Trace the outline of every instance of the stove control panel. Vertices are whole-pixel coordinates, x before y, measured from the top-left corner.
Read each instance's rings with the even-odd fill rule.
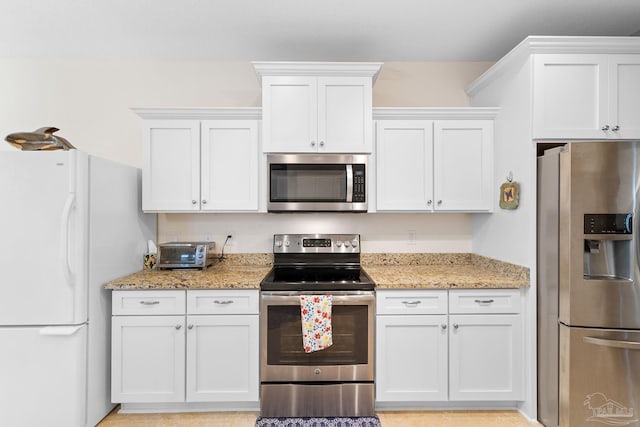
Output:
[[[275,234],[273,249],[274,253],[360,253],[360,236],[357,234]]]

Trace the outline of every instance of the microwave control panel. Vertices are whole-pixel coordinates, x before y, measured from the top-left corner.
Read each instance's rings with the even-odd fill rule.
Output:
[[[353,195],[352,202],[366,202],[365,189],[365,164],[352,164],[353,174]]]

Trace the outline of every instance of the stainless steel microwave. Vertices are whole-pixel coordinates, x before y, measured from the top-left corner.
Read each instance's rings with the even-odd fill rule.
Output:
[[[367,212],[367,165],[368,155],[340,154],[272,154],[267,156],[268,186],[267,211],[272,212]]]
[[[158,268],[163,269],[205,269],[213,264],[216,256],[215,251],[215,242],[171,242],[169,243],[163,243],[158,246],[160,250]]]

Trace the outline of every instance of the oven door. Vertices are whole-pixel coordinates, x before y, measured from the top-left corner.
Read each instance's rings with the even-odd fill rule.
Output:
[[[305,354],[303,346],[300,301],[300,295],[323,295],[317,292],[261,292],[261,382],[373,381],[374,372],[373,365],[374,346],[373,337],[375,296],[373,291],[332,291],[332,323],[333,345],[327,349]]]

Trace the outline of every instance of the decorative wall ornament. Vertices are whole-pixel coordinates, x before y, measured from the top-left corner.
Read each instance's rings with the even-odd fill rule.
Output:
[[[519,205],[520,187],[518,182],[513,181],[513,175],[511,170],[507,178],[507,182],[503,183],[500,188],[500,199],[499,204],[500,208],[505,209],[511,209],[509,210],[517,209]]]

